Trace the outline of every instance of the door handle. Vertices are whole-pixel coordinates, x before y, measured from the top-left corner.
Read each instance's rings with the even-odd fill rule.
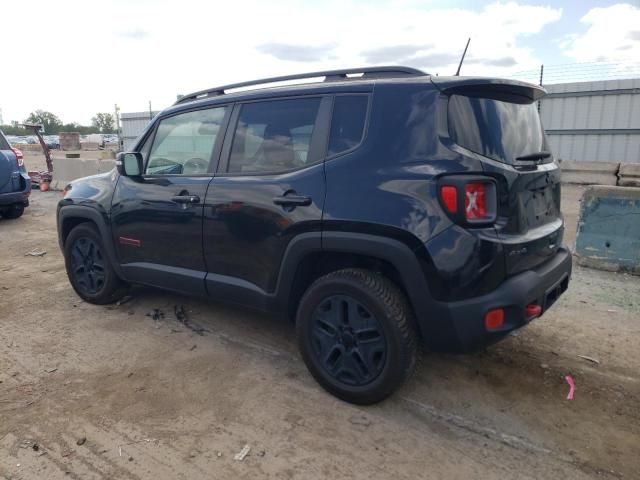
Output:
[[[200,203],[200,197],[196,195],[175,195],[177,196],[173,196],[171,200],[176,203],[181,204],[195,204]]]
[[[273,203],[280,206],[287,207],[307,206],[311,205],[312,201],[310,197],[303,196],[299,195],[284,195],[273,198]]]

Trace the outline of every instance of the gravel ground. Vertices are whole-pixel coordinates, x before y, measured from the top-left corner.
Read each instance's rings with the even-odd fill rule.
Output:
[[[310,377],[298,355],[292,326],[283,320],[143,288],[133,289],[132,300],[122,305],[96,306],[82,302],[69,287],[56,237],[55,208],[60,192],[33,192],[31,208],[17,221],[0,220],[0,429],[0,476],[9,479],[198,479],[203,478],[352,479],[442,479],[640,478],[640,277],[576,268],[569,290],[545,316],[488,350],[465,356],[423,354],[417,374],[391,399],[369,408],[342,403],[324,392]],[[566,240],[573,241],[580,188],[566,188],[563,199],[568,228]],[[201,335],[175,319],[175,305],[183,305],[191,324]],[[568,402],[565,375],[572,375],[576,384],[575,400]],[[251,449],[242,461],[233,458],[247,444]],[[160,308],[165,316],[156,320],[146,314]],[[24,256],[36,248],[48,252],[43,256]]]

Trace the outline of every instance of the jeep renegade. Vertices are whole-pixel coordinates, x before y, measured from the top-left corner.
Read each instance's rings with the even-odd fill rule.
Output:
[[[176,292],[288,315],[294,320],[301,354],[310,372],[323,387],[341,399],[364,405],[382,400],[401,385],[414,368],[419,343],[431,350],[463,352],[491,344],[543,314],[567,288],[571,272],[571,254],[562,244],[564,225],[560,209],[560,169],[550,153],[536,105],[545,92],[542,87],[511,80],[465,77],[438,77],[407,67],[378,67],[320,72],[227,85],[186,95],[154,118],[130,152],[120,153],[114,171],[71,182],[57,208],[59,239],[71,285],[82,299],[97,304],[111,303],[123,295],[128,284],[143,284]],[[268,86],[275,82],[307,79],[305,84]]]

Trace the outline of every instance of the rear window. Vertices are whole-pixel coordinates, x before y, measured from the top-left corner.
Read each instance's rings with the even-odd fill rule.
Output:
[[[9,144],[2,133],[1,131],[0,133],[0,150],[10,150],[10,148],[11,148]]]
[[[334,103],[330,137],[328,151],[329,156],[335,155],[350,150],[358,145],[361,141],[363,134],[367,110],[368,98],[366,95],[342,95],[335,97]]]
[[[486,98],[452,95],[449,101],[448,114],[450,135],[457,144],[474,152],[501,162],[513,164],[517,157],[546,150],[545,138],[535,102],[529,103],[515,103]]]

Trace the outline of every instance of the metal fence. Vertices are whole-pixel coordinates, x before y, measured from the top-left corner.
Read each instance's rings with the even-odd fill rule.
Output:
[[[557,158],[565,160],[614,162],[619,163],[640,163],[640,79],[626,79],[589,82],[569,83],[544,86],[549,93],[541,102],[540,115],[548,137],[551,148]]]

